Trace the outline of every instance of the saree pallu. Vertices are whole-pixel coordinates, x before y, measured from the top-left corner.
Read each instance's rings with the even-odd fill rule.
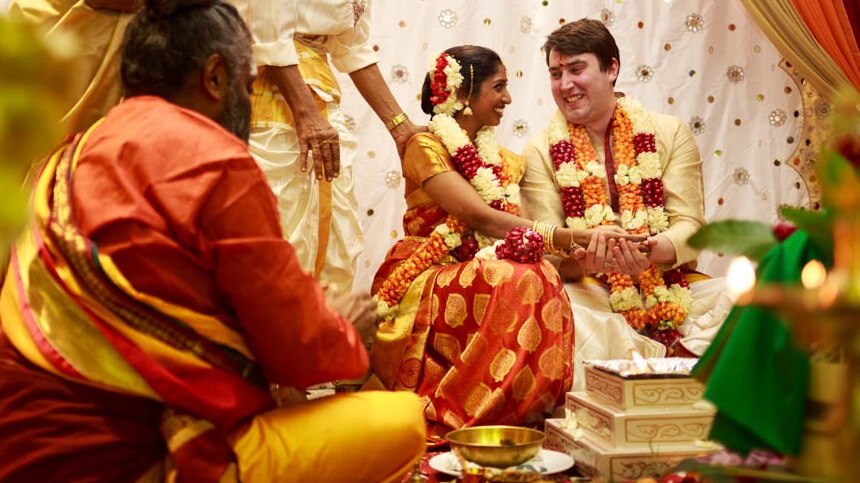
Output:
[[[161,432],[179,478],[192,477],[197,481],[216,481],[234,468],[233,455],[225,434],[249,417],[274,406],[259,368],[240,334],[213,317],[176,306],[135,290],[111,260],[77,230],[71,216],[70,185],[77,158],[87,137],[86,133],[50,157],[35,186],[31,227],[15,247],[0,298],[0,317],[3,332],[19,354],[40,370],[66,381],[129,397],[147,399],[173,409],[161,415]],[[76,445],[75,434],[68,435],[69,448]]]
[[[569,302],[558,274],[548,261],[526,264],[505,260],[474,260],[459,263],[450,258],[446,264],[432,266],[414,280],[401,301],[395,318],[379,326],[371,355],[373,372],[388,389],[413,391],[422,399],[430,442],[441,442],[448,431],[470,426],[490,424],[537,424],[561,403],[572,382],[573,322]],[[388,273],[420,246],[422,239],[415,237],[399,241],[392,249],[377,275],[374,285],[378,286]]]

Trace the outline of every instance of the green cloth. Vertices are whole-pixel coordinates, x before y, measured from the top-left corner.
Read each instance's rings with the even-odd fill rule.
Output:
[[[807,352],[796,345],[789,330],[778,313],[758,306],[734,307],[716,337],[693,371],[694,376],[706,383],[704,398],[714,403],[718,409],[710,435],[711,440],[720,442],[730,449],[745,453],[755,449],[770,449],[783,454],[796,455],[800,450],[809,375],[809,360]],[[798,285],[801,271],[808,260],[817,259],[829,266],[832,256],[829,249],[823,249],[813,244],[805,232],[799,230],[782,243],[768,252],[759,265],[757,276],[758,285],[769,284]]]

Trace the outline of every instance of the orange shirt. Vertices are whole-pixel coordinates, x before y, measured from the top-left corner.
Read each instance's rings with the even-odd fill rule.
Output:
[[[282,238],[275,200],[265,179],[243,143],[209,118],[156,97],[132,97],[108,113],[104,122],[93,130],[84,146],[72,179],[73,217],[82,234],[94,241],[100,252],[110,255],[134,289],[218,319],[241,333],[270,382],[300,387],[337,379],[359,377],[368,369],[368,358],[355,327],[325,305],[320,286],[300,268],[291,245]]]

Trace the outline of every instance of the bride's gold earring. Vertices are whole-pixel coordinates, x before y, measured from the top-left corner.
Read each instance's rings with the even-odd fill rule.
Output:
[[[469,92],[467,98],[465,102],[465,107],[463,111],[463,115],[468,116],[473,115],[473,112],[469,105],[472,93],[473,83],[473,65],[470,64],[469,69],[470,69],[470,73]]]

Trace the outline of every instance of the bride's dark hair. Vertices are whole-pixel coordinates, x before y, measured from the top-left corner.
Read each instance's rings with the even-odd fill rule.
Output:
[[[445,53],[457,60],[461,68],[460,72],[463,77],[463,81],[457,94],[463,101],[470,93],[473,97],[477,95],[483,82],[497,72],[502,63],[498,54],[494,51],[484,47],[472,45],[462,45],[446,49]],[[428,73],[425,77],[422,89],[421,105],[422,111],[433,116],[433,105],[430,99],[432,95],[430,84],[430,74]]]

